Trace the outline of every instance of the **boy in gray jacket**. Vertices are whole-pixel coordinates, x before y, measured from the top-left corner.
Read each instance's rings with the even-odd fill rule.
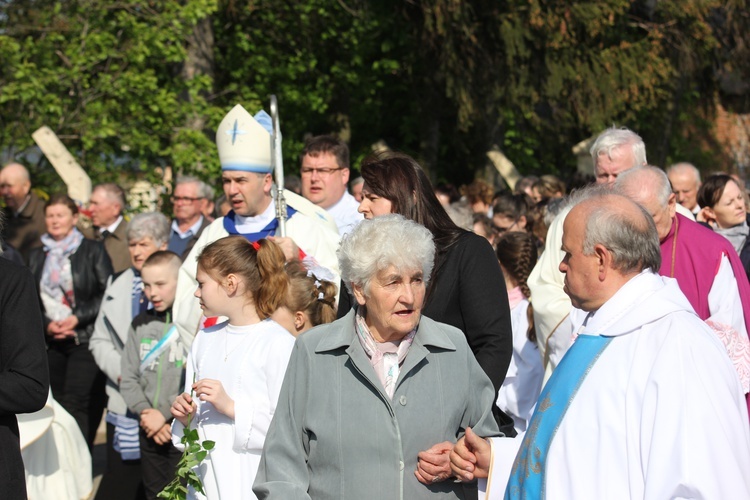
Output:
[[[145,294],[153,305],[152,309],[138,315],[132,322],[122,358],[122,376],[120,391],[130,410],[141,418],[139,434],[143,483],[148,499],[154,498],[173,478],[181,453],[172,445],[170,426],[172,418],[170,411],[171,403],[182,390],[184,383],[184,367],[187,349],[181,342],[175,327],[171,324],[171,312],[176,290],[178,272],[181,262],[180,257],[170,251],[157,251],[146,260],[141,271]]]

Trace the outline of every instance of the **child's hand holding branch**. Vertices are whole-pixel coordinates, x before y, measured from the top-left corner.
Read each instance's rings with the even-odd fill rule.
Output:
[[[181,393],[174,401],[170,410],[173,416],[186,427],[188,426],[188,419],[190,415],[197,408],[190,394],[186,393]]]
[[[193,384],[192,388],[197,397],[202,401],[206,401],[212,403],[215,408],[223,414],[233,419],[235,418],[235,407],[234,402],[225,391],[221,382],[217,380],[206,379],[202,379]]]

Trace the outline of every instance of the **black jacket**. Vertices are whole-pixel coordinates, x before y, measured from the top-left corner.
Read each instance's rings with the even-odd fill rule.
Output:
[[[84,239],[78,249],[70,256],[75,306],[72,312],[80,320],[76,329],[79,342],[87,343],[91,336],[109,276],[113,273],[111,261],[102,243],[94,240]],[[38,285],[41,280],[46,254],[42,248],[32,249],[29,258],[29,266]],[[50,320],[45,317],[45,329]]]
[[[25,477],[19,442],[19,431],[15,414],[35,412],[43,407],[47,399],[49,388],[48,368],[44,340],[42,316],[33,278],[29,270],[0,257],[0,348],[0,482],[2,498],[11,500],[26,499]]]

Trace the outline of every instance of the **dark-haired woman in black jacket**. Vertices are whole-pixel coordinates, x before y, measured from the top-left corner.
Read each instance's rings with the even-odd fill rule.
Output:
[[[48,349],[48,359],[53,397],[75,418],[90,449],[107,399],[104,392],[105,377],[96,364],[88,348],[88,344],[99,309],[108,278],[112,273],[112,265],[102,243],[86,239],[76,228],[78,209],[74,202],[66,195],[54,195],[45,205],[45,219],[47,231],[42,237],[43,247],[32,250],[29,256],[29,266],[37,281],[44,312],[44,323]]]
[[[502,384],[512,358],[512,331],[508,298],[503,275],[493,249],[485,238],[460,228],[452,221],[438,200],[430,182],[420,165],[408,155],[392,152],[381,152],[368,157],[361,166],[361,174],[365,181],[359,211],[368,219],[390,213],[397,213],[421,224],[433,234],[436,252],[434,266],[424,303],[423,314],[431,319],[454,326],[463,332],[477,361],[493,384],[496,393]],[[420,453],[418,472],[423,477],[440,477],[446,480],[451,474],[447,457],[453,443],[444,442]],[[515,435],[512,419],[493,406],[493,412],[501,431],[511,436]],[[340,294],[339,316],[345,314],[353,302],[345,291]]]

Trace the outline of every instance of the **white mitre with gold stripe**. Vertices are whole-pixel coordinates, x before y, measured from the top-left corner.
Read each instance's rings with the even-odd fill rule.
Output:
[[[217,129],[216,142],[222,170],[235,170],[262,173],[272,173],[272,140],[269,132],[238,103],[224,118]]]

